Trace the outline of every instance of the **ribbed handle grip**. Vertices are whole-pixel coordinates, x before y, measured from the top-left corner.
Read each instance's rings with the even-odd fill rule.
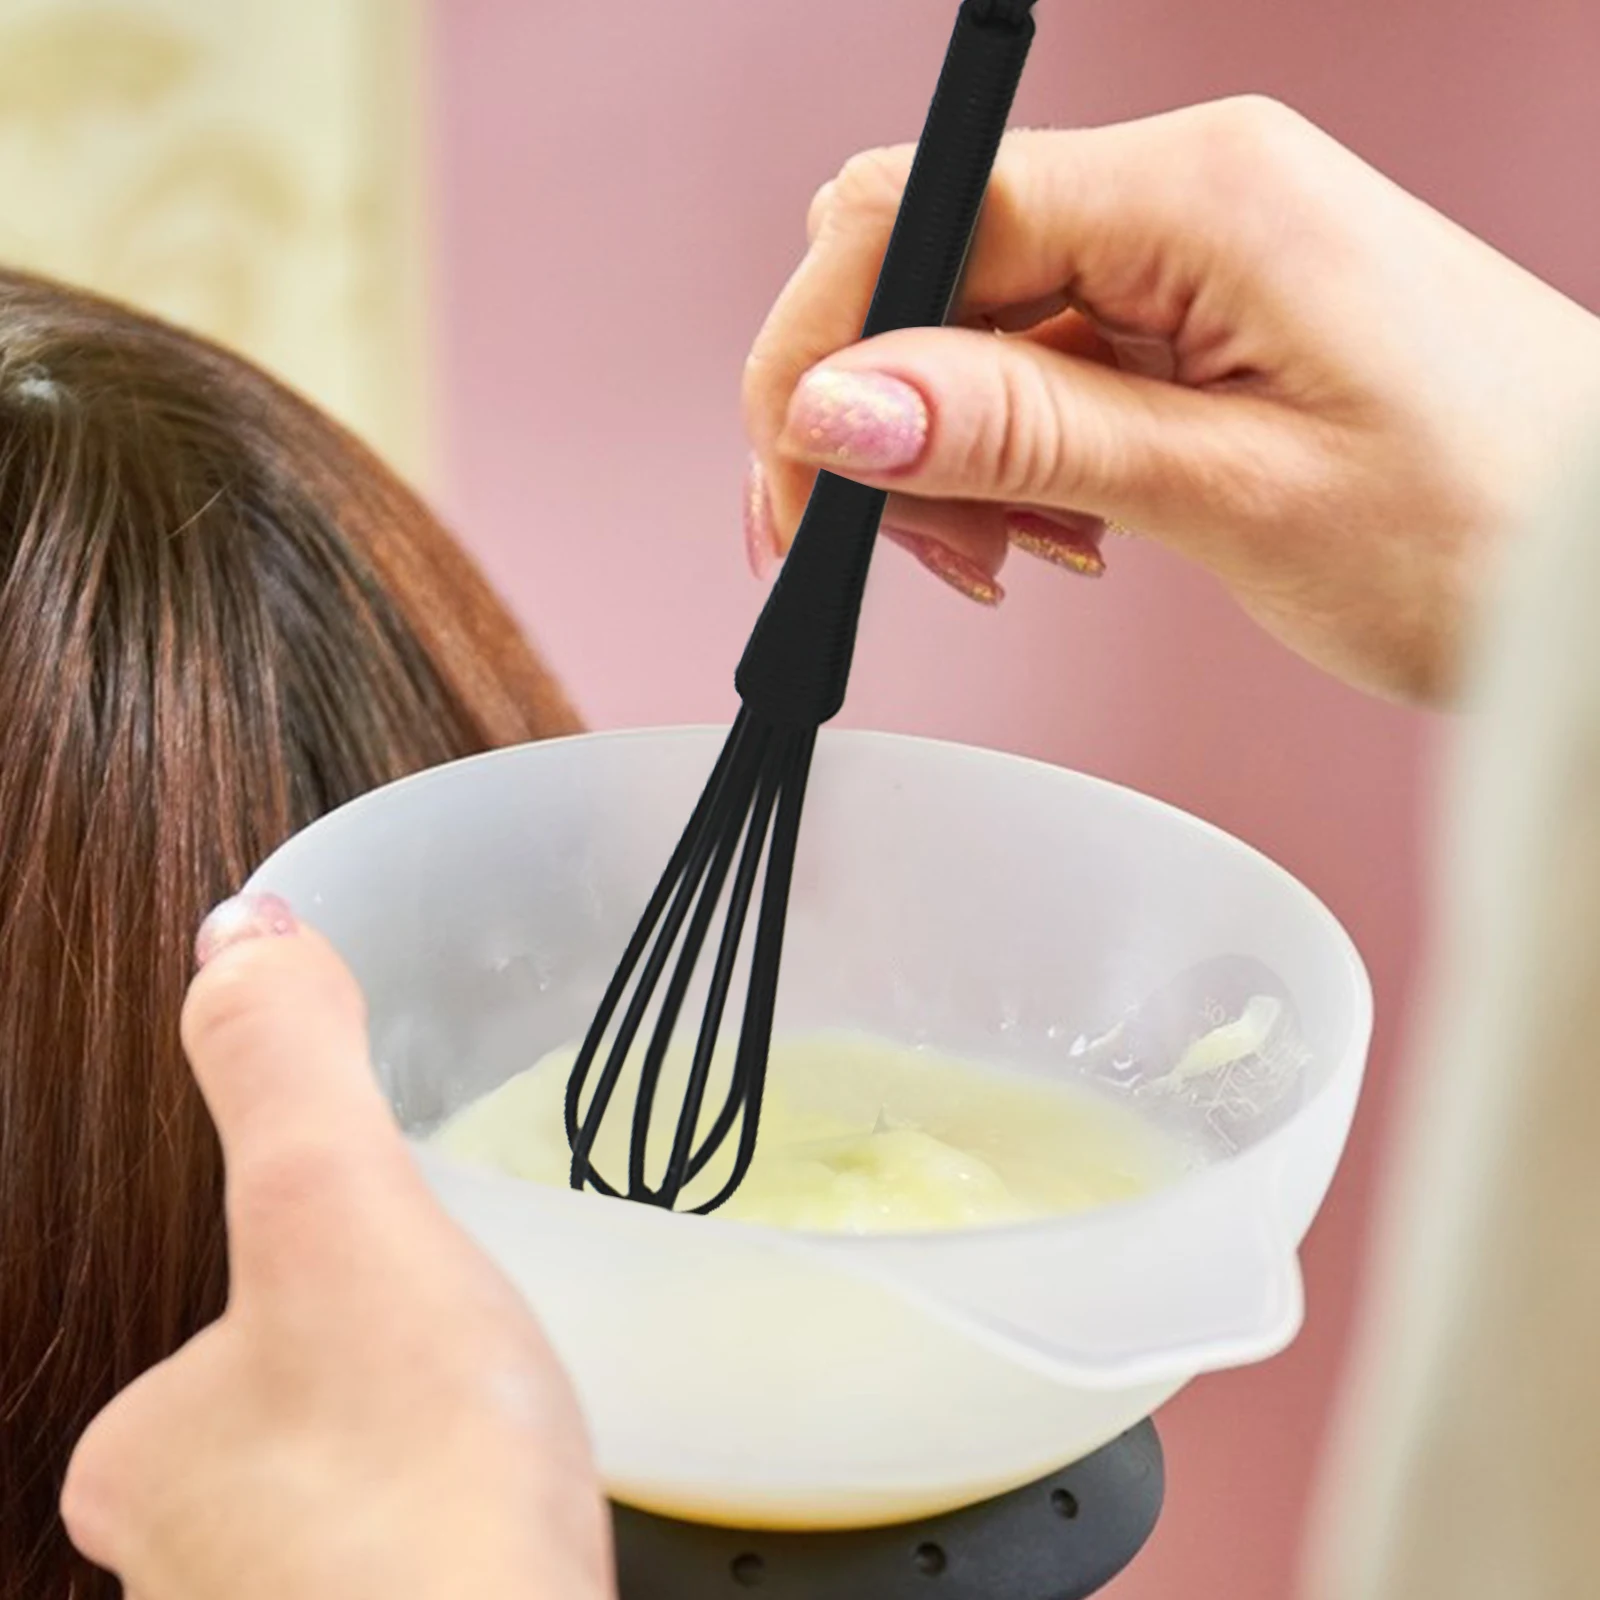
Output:
[[[1030,0],[966,0],[960,10],[861,337],[898,328],[942,324],[949,312],[1033,34]],[[799,530],[738,667],[735,683],[747,708],[777,724],[818,726],[836,714],[844,701],[864,589],[886,494],[825,471],[819,474]]]

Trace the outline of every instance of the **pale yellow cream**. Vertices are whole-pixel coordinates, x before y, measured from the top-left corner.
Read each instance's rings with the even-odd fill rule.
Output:
[[[803,1231],[878,1233],[971,1227],[1079,1212],[1139,1195],[1176,1175],[1185,1164],[1180,1149],[1126,1109],[1084,1090],[1019,1074],[995,1071],[859,1035],[839,1033],[780,1038],[773,1043],[757,1152],[744,1182],[719,1215]],[[570,1159],[562,1121],[563,1095],[576,1048],[558,1050],[456,1114],[434,1137],[437,1145],[458,1159],[539,1183],[566,1184]],[[625,1077],[596,1144],[596,1167],[614,1182],[623,1183],[634,1088]],[[681,1102],[687,1055],[675,1051],[665,1065],[647,1177],[658,1178],[671,1137],[666,1118]],[[724,1152],[686,1193],[685,1203],[708,1197],[730,1169],[731,1152]],[[702,1126],[708,1126],[726,1076],[715,1071]]]

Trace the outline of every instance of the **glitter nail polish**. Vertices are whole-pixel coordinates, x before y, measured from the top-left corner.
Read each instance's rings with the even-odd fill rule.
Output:
[[[742,522],[745,551],[752,574],[760,581],[767,581],[781,560],[765,475],[757,458],[752,456],[747,465],[743,488]]]
[[[1004,597],[1004,590],[997,579],[968,557],[929,537],[902,529],[885,526],[880,528],[881,535],[908,552],[926,569],[961,594],[979,604],[990,607],[998,606]]]
[[[196,965],[203,967],[224,949],[253,938],[290,936],[298,931],[298,923],[289,905],[276,895],[263,893],[245,893],[222,902],[207,915],[197,934],[195,944]]]
[[[1080,518],[1073,526],[1027,511],[1008,512],[1005,518],[1005,531],[1012,547],[1034,557],[1087,577],[1098,577],[1104,575],[1107,566],[1099,544],[1105,526],[1096,519]]]
[[[791,400],[783,442],[785,449],[809,461],[846,471],[883,472],[911,466],[921,455],[928,436],[928,412],[920,393],[911,385],[887,374],[849,371],[824,366],[813,369],[801,379]]]

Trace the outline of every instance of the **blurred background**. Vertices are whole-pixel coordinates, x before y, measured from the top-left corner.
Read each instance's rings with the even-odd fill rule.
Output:
[[[599,725],[720,719],[732,708],[731,667],[761,596],[744,569],[739,534],[739,371],[751,334],[802,249],[806,200],[854,149],[916,136],[955,0],[623,0],[584,6],[509,0],[0,0],[0,257],[134,300],[246,350],[351,423],[443,504]],[[1181,1594],[1279,1600],[1291,1589],[1297,1544],[1361,1286],[1373,1188],[1424,948],[1431,726],[1324,681],[1257,635],[1207,581],[1137,542],[1115,542],[1101,585],[1015,558],[1000,612],[982,614],[888,551],[876,571],[847,721],[991,744],[1100,773],[1195,810],[1264,849],[1313,886],[1347,923],[1373,968],[1379,1033],[1356,1141],[1307,1252],[1310,1322],[1292,1352],[1263,1368],[1198,1382],[1164,1414],[1171,1499],[1150,1551],[1112,1590],[1122,1600]],[[1593,152],[1600,147],[1600,20],[1590,0],[1346,0],[1336,6],[1238,0],[1039,0],[1040,32],[1016,118],[1032,125],[1104,122],[1245,90],[1286,99],[1414,190],[1589,306],[1600,310],[1600,209],[1593,206]]]

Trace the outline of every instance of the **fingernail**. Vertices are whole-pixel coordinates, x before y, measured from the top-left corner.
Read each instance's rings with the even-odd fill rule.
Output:
[[[833,467],[873,472],[902,468],[915,462],[923,451],[928,435],[928,413],[921,395],[912,385],[884,373],[848,371],[824,366],[812,369],[801,379],[790,402],[783,447],[806,460]]]
[[[1101,577],[1107,568],[1099,543],[1105,525],[1094,519],[1084,518],[1079,526],[1070,526],[1028,511],[1007,512],[1004,523],[1009,542],[1015,548],[1037,558],[1087,577]]]
[[[758,460],[752,456],[747,465],[743,488],[743,534],[747,559],[753,575],[760,581],[767,581],[781,561],[776,532],[765,475]]]
[[[288,936],[298,932],[298,923],[289,905],[278,896],[268,893],[245,893],[224,901],[212,910],[202,923],[195,940],[195,958],[197,966],[203,967],[224,949],[254,938]]]
[[[994,577],[969,558],[934,539],[902,529],[884,526],[880,530],[881,535],[907,551],[927,570],[966,597],[980,604],[991,607],[998,606],[1004,597],[1004,589]]]

